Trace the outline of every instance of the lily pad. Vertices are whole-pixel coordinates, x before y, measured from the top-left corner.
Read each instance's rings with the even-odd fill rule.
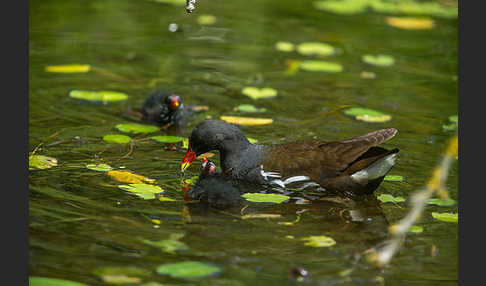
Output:
[[[313,3],[316,9],[342,15],[351,15],[360,13],[365,11],[367,7],[367,1],[360,1],[346,0],[342,1],[334,0],[329,1],[318,1]]]
[[[89,65],[83,64],[75,64],[71,65],[60,65],[46,66],[45,69],[46,72],[59,73],[84,73],[88,72],[91,68],[91,66]]]
[[[168,275],[174,278],[190,279],[194,279],[206,277],[211,276],[217,274],[221,272],[220,268],[214,265],[209,264],[195,261],[184,261],[186,262],[170,263],[161,265],[155,270],[159,274]]]
[[[111,170],[113,171],[108,171],[106,174],[112,178],[120,182],[142,184],[145,182],[150,183],[152,183],[156,180],[145,177],[146,176],[139,175],[127,170]]]
[[[258,140],[253,138],[247,137],[248,141],[252,144],[254,144],[258,142]]]
[[[162,193],[164,192],[159,186],[147,184],[143,184],[137,183],[139,184],[121,185],[117,186],[122,190],[130,192],[146,200],[153,199],[154,199],[156,194]]]
[[[290,42],[280,41],[276,43],[275,44],[275,48],[280,51],[285,52],[290,52],[294,51],[295,47],[293,43]]]
[[[114,143],[125,144],[130,142],[131,140],[132,139],[128,136],[124,135],[112,134],[107,134],[109,135],[105,135],[103,138],[104,141],[110,143]]]
[[[142,268],[130,266],[122,267],[115,267],[110,266],[106,267],[100,267],[94,270],[93,273],[94,274],[102,279],[105,283],[112,284],[137,284],[142,281],[140,277],[148,277],[151,275],[151,271]]]
[[[141,241],[146,244],[149,245],[159,248],[163,251],[167,253],[174,254],[178,251],[188,250],[188,246],[184,243],[178,240],[184,236],[184,234],[180,233],[173,233],[175,234],[171,234],[169,238],[164,240],[154,241],[143,239]]]
[[[395,203],[404,202],[405,200],[406,199],[400,196],[396,197],[392,196],[394,195],[386,194],[382,194],[378,196],[377,199],[384,203],[392,202]]]
[[[73,90],[69,93],[69,97],[77,99],[89,101],[94,102],[101,102],[105,103],[110,102],[114,102],[126,100],[129,96],[125,94],[120,92],[110,91],[91,91],[77,90]]]
[[[442,206],[451,206],[455,205],[455,200],[449,198],[449,199],[431,198],[427,200],[427,204]]]
[[[125,124],[119,124],[114,127],[123,132],[131,133],[135,134],[144,133],[150,133],[158,131],[159,129],[158,127],[151,125],[140,124],[134,123],[129,123]]]
[[[205,14],[201,14],[203,15],[198,16],[197,19],[198,24],[203,25],[212,25],[216,23],[217,22],[217,18],[213,15]]]
[[[403,176],[397,175],[386,175],[384,179],[384,181],[396,182],[400,182],[404,181],[404,180]]]
[[[302,43],[297,46],[297,52],[303,55],[313,55],[326,56],[333,55],[335,52],[335,48],[330,45],[325,43],[315,42],[304,42],[306,43]]]
[[[43,277],[33,276],[29,276],[29,286],[87,286],[89,285],[83,283],[67,280],[55,278]]]
[[[300,239],[306,241],[309,241],[305,243],[305,245],[315,247],[329,247],[335,244],[336,244],[336,242],[333,238],[326,236],[311,236],[302,238]]]
[[[444,213],[432,212],[432,214],[431,214],[433,218],[446,222],[453,222],[457,223],[458,221],[458,214],[456,213]]]
[[[356,118],[355,119],[367,122],[386,122],[390,120],[391,120],[391,116],[380,112],[375,110],[364,108],[350,108],[343,111],[347,115],[353,116]]]
[[[247,96],[253,99],[265,99],[272,98],[276,97],[278,93],[276,89],[270,88],[264,88],[260,89],[256,87],[246,87],[242,89],[242,93]]]
[[[87,163],[86,168],[91,170],[104,172],[109,171],[113,169],[110,165],[102,163],[100,164],[88,164]]]
[[[239,112],[254,113],[259,113],[264,112],[267,110],[264,108],[258,108],[253,105],[249,104],[242,104],[244,105],[240,105],[234,108],[235,111]]]
[[[299,68],[306,71],[323,72],[335,73],[342,72],[343,68],[341,64],[333,62],[322,61],[318,60],[309,60],[307,61],[303,61],[299,62]]]
[[[160,196],[159,194],[158,199],[159,201],[164,202],[172,202],[177,201],[177,200],[163,196]]]
[[[393,65],[395,63],[395,59],[392,56],[388,55],[381,54],[375,55],[371,55],[367,54],[362,56],[362,61],[368,64],[376,66],[380,66],[385,67]]]
[[[432,19],[428,18],[403,17],[387,17],[386,19],[386,23],[390,26],[402,29],[411,30],[416,30],[431,29],[435,27],[435,23]]]
[[[56,158],[40,155],[30,155],[29,158],[29,170],[44,169],[52,168],[53,167],[58,165],[58,162]]]
[[[268,203],[281,203],[291,198],[288,196],[277,194],[254,193],[247,193],[242,195],[247,201],[261,203],[259,202]]]
[[[181,142],[185,139],[183,137],[173,136],[154,136],[150,138],[152,139],[159,142],[164,143],[174,143]]]
[[[269,118],[258,118],[246,117],[226,116],[221,116],[220,119],[229,123],[240,125],[245,125],[249,126],[258,125],[265,125],[273,123],[273,119]]]
[[[413,225],[408,231],[408,232],[413,233],[422,233],[423,231],[423,227],[417,225]]]

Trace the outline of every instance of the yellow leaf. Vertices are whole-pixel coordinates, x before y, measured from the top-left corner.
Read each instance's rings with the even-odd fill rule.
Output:
[[[428,18],[403,17],[387,17],[385,22],[389,25],[393,27],[410,30],[430,29],[434,27],[435,27],[435,23],[432,19]]]
[[[215,154],[211,152],[206,152],[208,153],[204,153],[200,155],[197,157],[196,157],[197,159],[210,158],[215,156]]]
[[[261,218],[279,218],[282,216],[279,214],[246,214],[248,215],[244,215],[240,218],[244,219]]]
[[[114,179],[120,182],[142,184],[145,182],[149,183],[153,183],[155,180],[134,173],[129,171],[123,171],[113,170],[106,173],[108,175]]]
[[[256,118],[246,117],[226,116],[221,116],[220,119],[229,123],[231,123],[241,125],[246,125],[250,126],[255,125],[264,125],[273,123],[273,119],[269,118]]]
[[[77,64],[73,65],[64,65],[50,66],[46,66],[45,69],[46,72],[63,73],[85,73],[89,71],[90,69],[90,65],[82,65]]]

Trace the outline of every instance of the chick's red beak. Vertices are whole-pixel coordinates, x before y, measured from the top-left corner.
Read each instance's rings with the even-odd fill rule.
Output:
[[[173,110],[177,109],[179,107],[180,103],[179,98],[177,97],[173,97],[171,101],[170,102],[170,108]]]
[[[188,149],[182,162],[181,167],[181,171],[184,172],[191,164],[195,159],[196,157],[196,153],[192,151],[190,147],[188,147]]]

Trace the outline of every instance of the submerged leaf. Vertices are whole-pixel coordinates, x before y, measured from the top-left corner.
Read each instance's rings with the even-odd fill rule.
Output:
[[[272,98],[276,96],[277,96],[278,91],[272,88],[264,88],[260,89],[256,87],[246,87],[242,89],[242,93],[247,96],[253,99],[263,99]]]
[[[386,194],[382,194],[378,196],[377,199],[384,203],[392,202],[395,203],[404,202],[405,200],[406,199],[400,196],[396,197],[392,196],[394,195]]]
[[[250,104],[242,104],[244,105],[240,105],[234,108],[234,111],[238,112],[255,113],[259,113],[264,112],[267,110],[264,108],[257,108],[254,106]]]
[[[285,52],[290,52],[294,50],[295,48],[294,44],[289,42],[282,41],[278,41],[280,42],[275,43],[275,48],[280,51]]]
[[[164,240],[154,241],[143,239],[141,241],[146,244],[149,245],[159,248],[163,251],[167,253],[173,254],[177,251],[187,250],[188,246],[184,243],[178,240],[184,236],[184,234],[182,233],[173,233],[169,238]]]
[[[264,125],[273,123],[273,119],[269,118],[256,118],[246,117],[226,116],[221,116],[220,119],[229,123],[231,123],[241,125],[246,125],[250,126],[255,125]]]
[[[316,9],[342,15],[350,15],[360,13],[365,11],[367,7],[367,1],[360,1],[346,0],[342,1],[334,0],[329,0],[325,1],[318,1],[313,3]]]
[[[200,262],[194,261],[184,261],[186,262],[169,263],[161,265],[155,270],[159,274],[163,274],[168,275],[174,278],[193,279],[201,278],[217,274],[221,272],[220,268],[216,266]]]
[[[110,165],[102,163],[100,164],[88,164],[87,163],[86,168],[91,170],[104,172],[109,171],[113,169]]]
[[[132,139],[128,136],[124,135],[112,134],[107,134],[109,135],[105,135],[103,138],[104,141],[110,143],[114,143],[125,144],[130,142],[131,140]]]
[[[456,213],[444,213],[432,212],[432,214],[431,214],[433,218],[446,222],[453,222],[457,223],[458,221],[458,214]]]
[[[105,283],[112,284],[129,284],[133,283],[137,284],[142,281],[140,277],[147,277],[151,275],[150,271],[142,268],[130,266],[124,267],[113,267],[110,266],[106,267],[101,267],[94,270],[93,273],[94,274],[102,279]]]
[[[289,199],[290,197],[288,196],[277,194],[254,193],[246,193],[242,195],[243,199],[244,197],[247,201],[252,202],[275,203],[281,203]]]
[[[198,16],[197,20],[198,24],[203,25],[212,25],[216,23],[217,22],[217,18],[213,15],[205,14],[201,14],[203,15]]]
[[[427,200],[427,204],[442,206],[452,206],[455,204],[455,200],[449,198],[449,199],[431,198]]]
[[[125,185],[119,185],[118,187],[123,190],[130,192],[142,198],[147,200],[150,199],[154,199],[156,194],[159,194],[164,192],[159,186],[147,184],[139,183],[135,184]]]
[[[142,133],[150,133],[158,131],[159,129],[158,127],[151,125],[140,124],[134,123],[128,123],[124,124],[119,124],[114,127],[123,132],[131,133],[135,134]]]
[[[58,162],[56,158],[40,155],[30,155],[29,158],[29,170],[44,169],[52,168],[53,167],[58,165]]]
[[[152,1],[161,3],[174,5],[177,6],[185,6],[186,4],[186,0],[152,0]]]
[[[87,286],[89,285],[83,283],[67,280],[62,279],[45,277],[29,276],[29,286]]]
[[[326,56],[333,55],[335,52],[335,48],[330,45],[325,43],[315,42],[305,42],[307,43],[302,43],[297,46],[297,52],[303,55],[313,55]]]
[[[390,26],[403,29],[412,30],[431,29],[435,26],[435,22],[432,19],[428,18],[424,18],[404,17],[387,17],[386,19],[386,23]]]
[[[372,55],[367,54],[362,56],[362,61],[368,64],[372,65],[385,67],[393,65],[395,63],[395,59],[391,56],[382,54]]]
[[[422,233],[423,231],[423,227],[417,225],[413,225],[408,231],[408,232],[413,233]]]
[[[335,244],[336,244],[336,242],[333,238],[326,236],[311,236],[302,238],[300,239],[306,241],[309,241],[305,243],[305,245],[315,247],[329,247]]]
[[[154,136],[150,138],[152,139],[159,142],[164,143],[174,143],[181,142],[185,139],[183,137],[173,136],[165,136],[159,135],[161,136]]]
[[[125,100],[129,97],[125,94],[120,92],[108,91],[89,91],[77,90],[73,90],[69,93],[69,97],[88,101],[97,102],[103,102],[103,103],[120,101]]]
[[[156,180],[148,178],[144,176],[136,174],[130,171],[124,170],[111,170],[113,171],[108,171],[106,174],[112,178],[120,182],[129,183],[142,184],[145,182],[152,183]]]
[[[335,73],[342,72],[343,68],[341,64],[333,62],[322,61],[318,60],[309,60],[307,61],[303,61],[299,62],[299,68],[306,71],[326,72]]]
[[[89,71],[91,67],[90,65],[86,65],[74,64],[72,65],[62,65],[46,66],[45,69],[46,72],[61,73],[85,73]]]
[[[384,181],[399,182],[405,181],[404,180],[403,176],[397,175],[386,175],[384,179]]]

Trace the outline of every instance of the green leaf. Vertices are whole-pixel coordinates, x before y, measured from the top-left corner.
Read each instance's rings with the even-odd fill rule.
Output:
[[[46,72],[59,73],[85,73],[89,71],[91,67],[88,65],[72,64],[74,65],[62,65],[46,66],[45,69]]]
[[[326,236],[311,236],[302,238],[300,239],[306,241],[309,241],[305,243],[305,245],[315,247],[329,247],[335,244],[336,244],[336,242],[333,238]]]
[[[395,59],[391,56],[387,55],[379,54],[377,55],[363,55],[362,58],[363,62],[372,65],[385,67],[393,65],[395,63]]]
[[[316,9],[333,13],[343,15],[350,15],[360,13],[365,11],[367,7],[367,1],[346,0],[342,1],[334,0],[318,1],[313,3]]]
[[[33,276],[29,276],[29,286],[88,286],[87,284],[61,279],[55,278],[41,277]]]
[[[151,125],[140,124],[134,123],[129,123],[125,124],[119,124],[114,127],[123,132],[131,133],[135,134],[142,133],[150,133],[158,131],[159,129],[158,127]]]
[[[446,222],[453,222],[457,223],[458,221],[458,214],[456,213],[444,213],[432,212],[432,214],[431,214],[433,218]]]
[[[399,182],[405,181],[404,180],[403,176],[397,175],[386,175],[384,179],[384,181]]]
[[[297,52],[303,55],[312,55],[327,56],[332,55],[335,53],[335,49],[331,45],[323,43],[317,42],[304,42],[306,43],[302,43],[297,46]]]
[[[239,112],[254,113],[259,113],[264,112],[267,110],[264,108],[257,108],[254,106],[250,104],[242,104],[244,105],[240,105],[236,107],[235,106],[235,110]]]
[[[386,194],[382,194],[378,196],[377,199],[384,203],[392,202],[395,203],[404,202],[405,200],[406,199],[400,196],[396,197],[392,196],[394,195]]]
[[[152,0],[152,1],[165,4],[169,4],[177,6],[185,6],[186,4],[186,0]]]
[[[451,116],[448,118],[450,122],[457,123],[458,121],[458,115],[454,115],[452,116]]]
[[[213,15],[205,14],[201,14],[203,15],[198,16],[197,20],[198,24],[203,25],[212,25],[216,23],[217,22],[217,18]]]
[[[258,143],[258,140],[253,138],[247,137],[248,141],[252,144]]]
[[[413,233],[422,233],[423,231],[423,227],[417,225],[413,225],[408,231],[408,232]]]
[[[184,234],[180,233],[181,234],[177,233],[176,234],[172,234],[169,239],[154,241],[143,239],[141,241],[146,244],[149,245],[159,248],[163,251],[167,253],[173,254],[177,251],[187,250],[188,246],[184,243],[178,240],[184,236]]]
[[[86,168],[91,170],[104,172],[109,171],[113,169],[110,165],[102,163],[100,164],[88,164],[87,163]]]
[[[107,134],[109,135],[105,135],[103,138],[104,141],[110,143],[114,143],[125,144],[130,142],[131,140],[132,139],[128,136],[124,135],[112,134]]]
[[[125,94],[120,92],[108,91],[90,91],[76,90],[72,90],[68,95],[72,98],[95,102],[103,102],[103,103],[120,101],[125,100],[129,97]]]
[[[289,199],[291,197],[287,196],[278,194],[274,194],[254,193],[247,193],[242,195],[247,201],[252,202],[274,203],[281,203]]]
[[[156,194],[162,193],[164,192],[159,186],[147,184],[131,184],[127,185],[119,185],[118,187],[123,190],[126,191],[130,192],[146,200],[150,199],[154,199]]]
[[[217,274],[221,272],[220,268],[216,266],[200,262],[194,261],[184,261],[186,262],[170,263],[161,265],[155,270],[159,274],[168,275],[174,278],[193,279],[201,278]]]
[[[343,68],[341,64],[333,62],[322,61],[318,60],[309,60],[307,61],[303,61],[299,62],[299,68],[306,71],[326,72],[335,73],[342,72]]]
[[[260,89],[256,87],[246,87],[242,89],[242,93],[247,96],[253,99],[263,99],[272,98],[276,96],[277,96],[278,91],[272,88],[264,88]]]
[[[356,118],[355,119],[367,122],[385,122],[391,120],[391,116],[380,112],[375,110],[364,108],[350,108],[343,111],[347,115],[353,116]]]
[[[275,48],[280,51],[285,52],[292,52],[295,48],[293,43],[282,41],[280,41],[275,44]]]
[[[154,136],[150,138],[152,139],[159,142],[164,143],[174,143],[181,142],[185,139],[183,137],[173,136],[165,136],[159,135],[161,136]]]
[[[427,200],[427,204],[442,206],[453,206],[455,203],[456,202],[452,199],[445,199],[435,198],[431,198]]]
[[[151,276],[151,271],[142,268],[130,266],[124,266],[120,267],[116,266],[108,266],[106,267],[100,267],[94,270],[93,273],[94,274],[102,279],[105,283],[112,284],[128,284],[133,283],[137,284],[141,282],[140,277],[147,277]]]
[[[29,170],[43,169],[47,169],[58,165],[58,162],[56,158],[40,155],[30,155],[29,158]]]

